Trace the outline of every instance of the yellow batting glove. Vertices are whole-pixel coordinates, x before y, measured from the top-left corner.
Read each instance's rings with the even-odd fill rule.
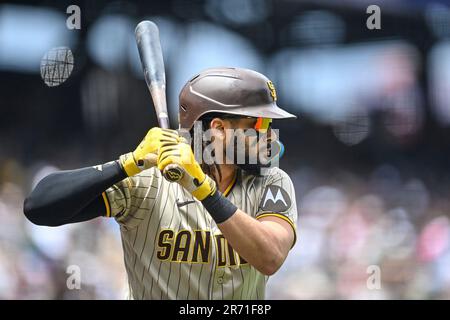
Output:
[[[191,146],[183,142],[178,143],[170,142],[164,142],[161,146],[157,161],[158,169],[162,172],[167,165],[172,164],[178,165],[184,172],[183,178],[177,182],[191,193],[195,198],[201,201],[216,191],[216,184],[209,176],[205,174],[196,160],[191,148]]]
[[[119,160],[123,168],[128,176],[133,176],[156,165],[158,150],[162,145],[164,143],[177,143],[184,140],[178,135],[177,131],[168,129],[162,129],[158,127],[151,128],[138,146],[135,151],[120,156]]]

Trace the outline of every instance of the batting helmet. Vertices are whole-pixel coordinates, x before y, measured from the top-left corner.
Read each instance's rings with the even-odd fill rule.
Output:
[[[179,96],[179,123],[181,128],[190,130],[196,120],[208,113],[222,113],[227,114],[278,119],[296,118],[296,116],[285,111],[277,106],[276,102],[277,98],[275,88],[272,82],[266,77],[259,73],[248,69],[236,68],[227,68],[213,68],[207,69],[195,76],[186,83],[182,89]]]

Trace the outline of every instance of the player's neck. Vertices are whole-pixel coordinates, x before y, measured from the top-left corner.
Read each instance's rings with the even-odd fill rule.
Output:
[[[218,189],[223,193],[228,187],[232,182],[235,176],[237,168],[234,164],[220,164],[219,167],[220,167],[222,179],[219,181],[217,178],[218,184]]]

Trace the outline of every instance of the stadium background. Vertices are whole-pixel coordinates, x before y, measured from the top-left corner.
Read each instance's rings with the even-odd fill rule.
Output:
[[[141,19],[152,19],[159,24],[165,58],[172,125],[176,126],[177,93],[188,78],[203,68],[220,65],[253,68],[271,77],[277,88],[280,106],[299,116],[299,120],[274,122],[287,149],[280,167],[289,173],[295,185],[299,212],[298,241],[281,270],[269,280],[267,298],[276,299],[450,299],[449,145],[450,105],[450,9],[446,1],[371,1],[205,0],[191,1],[174,0],[170,1],[94,1],[17,1],[0,4],[0,299],[122,299],[125,294],[125,276],[118,225],[102,217],[93,221],[54,229],[34,226],[25,220],[22,211],[23,199],[40,178],[52,171],[105,163],[134,148],[149,128],[156,125],[149,95],[143,79],[134,38],[134,28]],[[60,86],[48,87],[39,74],[41,59],[49,49],[68,46],[74,55],[74,68],[70,77]],[[366,7],[375,3],[381,7],[381,30],[368,30]],[[81,7],[81,30],[68,30],[66,8],[73,3]],[[80,267],[82,281],[80,290],[69,290],[66,285],[67,269],[71,264]],[[381,289],[371,288],[367,281],[373,268],[381,270]]]

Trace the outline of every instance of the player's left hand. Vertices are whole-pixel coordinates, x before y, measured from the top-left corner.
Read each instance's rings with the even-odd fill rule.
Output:
[[[176,130],[164,129],[158,127],[154,127],[149,130],[147,134],[135,150],[134,152],[130,152],[120,156],[119,160],[128,176],[134,176],[143,170],[148,169],[156,165],[158,149],[159,149],[163,142],[171,142],[176,143],[181,141],[185,141],[178,133]]]
[[[163,172],[164,168],[170,164],[176,164],[184,171],[183,176],[178,182],[181,185],[193,195],[197,199],[201,201],[216,191],[216,184],[209,176],[205,174],[196,160],[191,148],[191,146],[183,142],[178,143],[168,142],[164,142],[159,150],[157,162],[158,169]]]

